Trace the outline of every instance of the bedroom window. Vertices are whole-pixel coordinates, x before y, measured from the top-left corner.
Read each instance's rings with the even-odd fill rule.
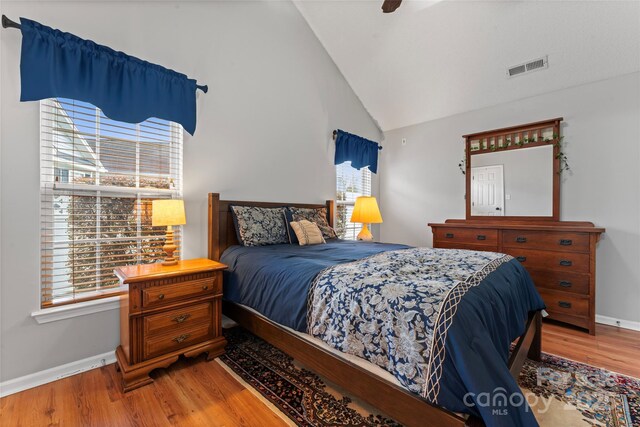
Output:
[[[46,307],[111,296],[121,291],[118,280],[113,273],[114,268],[124,265],[155,262],[163,257],[164,227],[151,227],[151,201],[160,198],[180,198],[182,194],[182,128],[175,123],[153,118],[138,124],[123,123],[109,119],[97,108],[87,103],[65,99],[49,99],[41,102],[41,306]],[[181,228],[177,226],[175,236],[180,239]]]
[[[335,228],[339,238],[349,240],[355,240],[362,227],[360,223],[351,223],[350,220],[356,198],[360,196],[371,196],[371,173],[367,167],[358,170],[352,167],[350,162],[346,162],[336,166],[336,180],[337,184]]]

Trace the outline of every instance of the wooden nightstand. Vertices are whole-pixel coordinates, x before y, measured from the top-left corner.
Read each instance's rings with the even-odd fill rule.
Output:
[[[129,292],[121,297],[120,308],[120,346],[116,349],[117,366],[122,373],[124,392],[129,391],[152,382],[149,373],[154,369],[168,366],[176,361],[181,354],[192,357],[208,351],[207,361],[224,353],[226,341],[222,334],[221,324],[222,272],[228,266],[208,259],[184,260],[173,266],[164,266],[160,263],[121,267],[114,271],[122,283],[129,286]]]

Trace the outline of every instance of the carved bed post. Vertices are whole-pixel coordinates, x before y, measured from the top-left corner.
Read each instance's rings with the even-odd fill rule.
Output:
[[[219,240],[220,236],[219,219],[220,193],[208,193],[208,231],[209,229],[208,238],[208,258],[218,262],[220,258],[219,247]]]
[[[335,203],[334,200],[327,200],[326,202],[327,214],[327,218],[329,225],[329,226],[334,227],[335,210],[334,212]]]

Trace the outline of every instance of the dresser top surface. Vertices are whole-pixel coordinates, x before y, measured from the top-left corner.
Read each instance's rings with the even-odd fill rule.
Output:
[[[203,258],[183,260],[172,266],[165,266],[160,263],[132,265],[120,267],[114,270],[117,277],[125,284],[144,281],[152,279],[173,277],[188,274],[215,271],[227,269],[226,265],[218,262]]]
[[[431,227],[437,227],[476,228],[486,228],[516,230],[545,231],[568,232],[591,233],[601,234],[605,232],[605,228],[595,227],[591,222],[565,221],[545,221],[533,222],[505,221],[495,220],[497,221],[465,220],[450,219],[442,223],[427,223]]]

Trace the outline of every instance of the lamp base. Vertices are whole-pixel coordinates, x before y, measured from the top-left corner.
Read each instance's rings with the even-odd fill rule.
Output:
[[[168,256],[163,260],[162,265],[166,266],[170,266],[177,265],[178,261],[173,255],[177,247],[174,243],[173,238],[173,231],[172,226],[167,226],[165,245],[163,246],[163,250]]]
[[[360,232],[357,237],[358,240],[363,241],[371,241],[373,240],[373,236],[369,230],[367,224],[363,224],[362,230]]]

